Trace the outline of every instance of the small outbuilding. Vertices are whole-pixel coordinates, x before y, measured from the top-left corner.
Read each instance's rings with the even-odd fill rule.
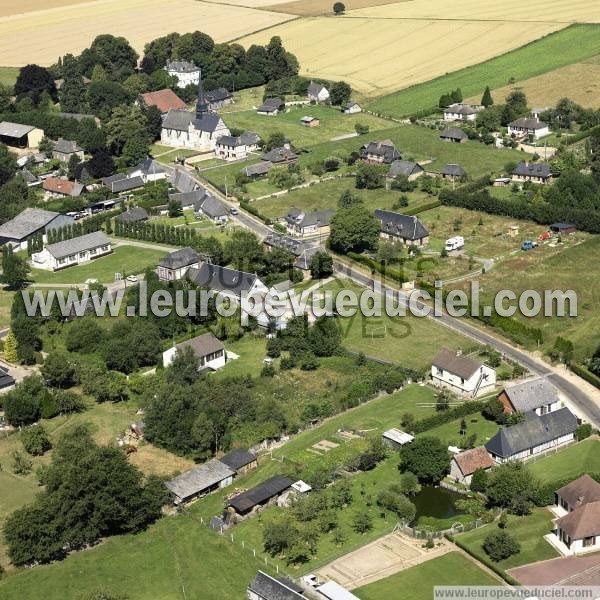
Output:
[[[300,121],[301,125],[308,127],[317,127],[320,125],[320,121],[318,118],[310,116],[303,116]]]
[[[39,144],[44,136],[43,130],[33,126],[4,121],[0,123],[0,141],[10,147],[23,148],[38,148]]]
[[[450,476],[460,483],[470,485],[474,472],[480,469],[487,470],[492,468],[495,464],[485,448],[482,446],[454,454],[451,460]]]
[[[242,475],[258,467],[257,455],[246,449],[239,448],[232,450],[219,459],[223,463],[226,465],[238,475]]]
[[[575,225],[566,223],[553,223],[549,228],[552,233],[556,235],[569,235],[574,233],[578,230]]]
[[[244,516],[256,509],[273,501],[280,495],[292,487],[291,486],[295,482],[291,479],[282,475],[275,475],[251,489],[236,496],[229,500],[228,507],[232,509],[238,514]]]
[[[414,436],[411,435],[396,428],[392,428],[384,432],[382,435],[383,442],[387,445],[392,448],[399,448],[414,441]]]
[[[468,137],[466,133],[461,129],[457,127],[449,127],[442,131],[440,135],[440,140],[447,142],[456,143],[463,143],[467,141]]]
[[[180,475],[165,483],[166,487],[173,493],[175,498],[174,503],[177,505],[187,503],[218,489],[225,487],[231,484],[235,475],[234,471],[217,459],[211,459],[205,463],[194,468]]]

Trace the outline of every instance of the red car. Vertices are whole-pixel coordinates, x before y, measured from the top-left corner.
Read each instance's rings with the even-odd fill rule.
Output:
[[[540,234],[538,238],[539,241],[544,241],[549,239],[553,236],[552,235],[550,232],[546,232],[541,234]]]

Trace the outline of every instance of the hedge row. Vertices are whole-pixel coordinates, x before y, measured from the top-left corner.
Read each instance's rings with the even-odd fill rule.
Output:
[[[261,214],[259,210],[249,202],[245,200],[240,200],[240,207],[251,214],[258,218],[262,221],[267,225],[271,225],[271,219]]]
[[[421,433],[463,417],[482,411],[488,402],[482,401],[473,401],[467,401],[452,409],[440,412],[429,417],[417,421],[412,428],[412,433],[416,434]]]
[[[600,389],[600,377],[591,372],[583,366],[572,362],[569,366],[572,371],[583,379],[597,388]]]
[[[571,145],[576,143],[600,131],[600,125],[587,130],[578,132],[578,133],[569,136],[562,142],[566,145]]]
[[[373,271],[375,271],[400,283],[408,282],[408,279],[397,269],[392,268],[364,255],[353,252],[348,252],[346,256],[368,267]]]
[[[437,208],[442,205],[441,200],[435,200],[428,203],[415,207],[404,210],[403,214],[411,216],[419,214],[423,212]]]

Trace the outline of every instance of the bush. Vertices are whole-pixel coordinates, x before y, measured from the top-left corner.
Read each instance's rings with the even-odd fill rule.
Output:
[[[488,475],[487,470],[480,468],[473,473],[471,481],[470,488],[473,492],[485,493],[486,487],[487,487]]]
[[[268,363],[266,363],[262,368],[261,373],[261,377],[272,378],[276,373],[275,368],[272,364]]]
[[[408,523],[412,522],[416,513],[416,506],[395,486],[391,486],[386,489],[380,491],[377,497],[377,505],[396,514],[398,518]]]
[[[373,527],[372,519],[369,514],[365,511],[360,511],[355,514],[352,521],[352,527],[355,532],[363,534],[371,530]]]
[[[52,445],[45,429],[40,425],[34,425],[22,431],[21,436],[21,440],[24,448],[28,454],[35,456],[41,456],[47,451],[51,449]]]
[[[503,560],[520,552],[520,545],[511,535],[504,531],[497,531],[489,534],[485,539],[482,547],[489,557],[496,562]]]
[[[576,431],[576,439],[579,441],[583,440],[587,438],[591,435],[593,430],[592,425],[588,423],[584,423],[579,426]]]

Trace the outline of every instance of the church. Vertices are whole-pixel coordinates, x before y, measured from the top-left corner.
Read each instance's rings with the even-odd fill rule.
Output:
[[[179,109],[170,109],[164,119],[161,132],[161,144],[197,150],[205,152],[214,151],[218,139],[222,136],[230,136],[230,131],[218,113],[209,111],[209,104],[205,97],[201,78],[199,79],[198,98],[195,112]]]

